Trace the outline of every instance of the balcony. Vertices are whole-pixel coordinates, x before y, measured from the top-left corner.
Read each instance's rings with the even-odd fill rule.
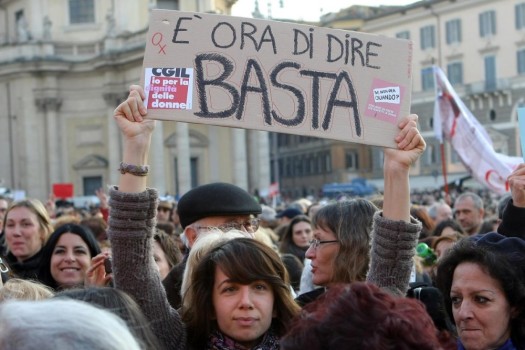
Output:
[[[86,42],[82,43],[72,42],[40,41],[30,41],[22,43],[12,43],[0,45],[0,65],[11,62],[42,60],[56,60],[72,62],[80,62],[89,60],[103,55],[129,51],[135,49],[144,49],[146,42],[146,30],[133,33],[124,33],[115,38],[106,38],[93,42]]]
[[[497,94],[510,89],[510,83],[509,79],[498,79],[491,81],[484,81],[468,84],[465,87],[465,93],[468,95],[493,94]]]

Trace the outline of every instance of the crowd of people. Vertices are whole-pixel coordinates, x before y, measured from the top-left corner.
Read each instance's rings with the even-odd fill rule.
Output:
[[[186,192],[177,202],[160,198],[156,189],[147,187],[148,153],[156,121],[146,118],[143,88],[132,85],[128,99],[116,108],[114,118],[125,141],[119,181],[106,191],[97,191],[101,206],[92,214],[58,206],[52,201],[0,199],[1,236],[0,345],[2,349],[54,349],[66,346],[83,349],[344,349],[447,349],[487,350],[525,349],[525,163],[518,167],[508,179],[511,193],[501,197],[473,191],[449,194],[439,192],[411,193],[409,170],[425,150],[425,142],[417,128],[418,116],[410,115],[400,121],[396,149],[384,148],[384,192],[379,196],[314,202],[303,198],[276,209],[264,204],[245,190],[229,183],[209,183]]]

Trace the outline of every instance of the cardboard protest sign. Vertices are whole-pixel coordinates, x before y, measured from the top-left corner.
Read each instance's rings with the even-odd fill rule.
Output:
[[[411,98],[412,45],[410,41],[383,37],[369,34],[281,22],[207,14],[153,9],[148,33],[143,68],[142,84],[147,95],[145,103],[150,118],[297,134],[382,146],[395,147],[394,138],[398,131],[397,124],[401,118],[409,114]]]

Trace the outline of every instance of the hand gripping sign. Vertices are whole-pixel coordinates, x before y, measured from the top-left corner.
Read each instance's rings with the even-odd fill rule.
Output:
[[[150,118],[297,134],[382,146],[395,147],[394,138],[398,131],[397,124],[400,119],[409,114],[411,101],[412,45],[410,41],[383,37],[369,34],[281,22],[197,13],[162,10],[152,10],[143,67],[144,73],[142,82],[147,96],[145,103]]]

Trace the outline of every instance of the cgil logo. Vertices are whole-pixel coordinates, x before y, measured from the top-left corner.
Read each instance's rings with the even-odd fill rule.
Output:
[[[168,77],[191,78],[190,74],[186,73],[186,68],[152,68],[152,73],[154,76],[161,77],[159,76]]]

